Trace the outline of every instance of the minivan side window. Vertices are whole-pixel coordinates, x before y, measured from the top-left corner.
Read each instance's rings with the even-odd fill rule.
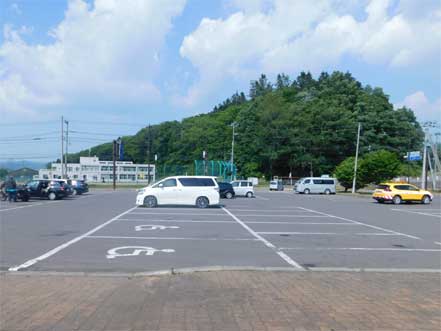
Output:
[[[241,185],[239,186],[243,187],[247,187],[248,186],[248,182],[241,182]]]
[[[177,186],[176,179],[168,179],[162,182],[164,188],[165,187],[175,187]]]
[[[309,184],[310,182],[310,180],[308,179],[304,181],[304,184]]]
[[[315,184],[323,184],[323,181],[322,180],[314,179],[313,182]]]
[[[322,180],[322,184],[333,185],[335,184],[334,181],[335,180],[329,179],[325,180]]]
[[[179,178],[180,183],[184,186],[189,187],[211,187],[215,186],[215,182],[210,178]]]

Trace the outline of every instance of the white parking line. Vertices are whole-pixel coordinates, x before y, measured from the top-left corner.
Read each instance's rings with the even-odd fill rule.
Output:
[[[414,252],[412,251],[419,252],[440,252],[441,254],[441,249],[425,249],[403,248],[367,248],[355,247],[335,248],[313,247],[283,247],[282,250],[322,250],[326,251],[331,250],[344,250],[365,251],[393,251]]]
[[[197,240],[206,241],[204,240],[213,241],[258,241],[258,239],[252,238],[212,238],[182,237],[148,237],[126,236],[88,236],[84,238],[95,239],[129,239],[162,240]]]
[[[258,234],[275,235],[327,235],[341,235],[341,236],[346,235],[350,235],[369,236],[402,236],[401,234],[387,233],[345,233],[325,232],[257,232]]]
[[[435,244],[440,245],[441,245],[441,242],[434,242]]]
[[[441,215],[429,213],[413,211],[408,210],[396,209],[391,209],[392,211],[396,211],[403,212],[411,214],[416,214],[420,215],[436,217],[441,219]]]
[[[13,210],[26,208],[35,206],[46,205],[48,204],[60,202],[61,200],[57,201],[43,202],[38,203],[30,204],[23,206],[16,207],[4,209],[0,209],[0,212],[8,211]]]
[[[91,230],[55,248],[36,258],[29,260],[22,264],[17,266],[12,267],[7,270],[12,271],[17,271],[21,269],[27,268],[33,265],[38,262],[43,260],[51,256],[68,247],[86,237],[97,231],[121,217],[129,213],[138,207],[132,207],[126,211],[105,222]]]
[[[264,200],[267,201],[271,199],[260,197],[262,196],[255,196],[256,199]]]
[[[132,212],[129,214],[134,215],[171,215],[190,216],[220,216],[225,217],[225,214],[221,214],[199,213],[179,213],[165,212],[161,213],[153,212]]]
[[[286,209],[288,208],[274,209],[267,209],[263,210],[255,209],[239,209],[229,208],[230,211],[235,212],[244,212],[242,211],[251,212],[261,212],[263,211],[267,213],[282,212],[290,212],[299,211],[298,209],[297,206],[296,208]],[[303,212],[304,211],[300,211],[301,212]],[[275,216],[277,216],[276,214]]]
[[[317,222],[288,222],[268,221],[244,221],[244,223],[249,224],[281,224],[300,225],[334,225],[353,226],[360,226],[359,224],[351,223],[347,223],[339,222],[341,223],[331,222],[321,222],[323,223]]]
[[[383,231],[387,232],[392,233],[414,239],[420,239],[418,240],[422,239],[418,237],[391,230],[376,226],[375,226],[357,221],[352,220],[345,218],[317,211],[301,207],[298,207],[307,211],[313,212],[327,216],[333,218],[335,218],[361,225]]]
[[[229,215],[238,223],[243,227],[251,234],[256,238],[261,241],[268,247],[272,249],[284,260],[289,264],[297,269],[304,270],[304,268],[300,266],[297,262],[292,259],[287,255],[283,252],[276,248],[276,246],[258,234],[242,221],[228,210],[226,208],[222,207],[223,210]]]
[[[148,219],[127,219],[121,218],[116,221],[131,221],[140,222],[138,221],[145,222],[147,221],[152,222],[168,222],[195,223],[225,223],[236,224],[236,222],[232,221],[213,221],[193,220],[158,220],[152,219],[154,220]]]

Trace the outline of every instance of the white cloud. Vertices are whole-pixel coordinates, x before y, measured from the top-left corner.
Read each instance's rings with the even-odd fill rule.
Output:
[[[436,121],[441,123],[441,98],[431,101],[428,99],[424,92],[418,91],[405,97],[404,100],[396,104],[395,103],[395,108],[405,106],[413,110],[419,121]]]
[[[387,0],[372,0],[357,7],[354,1],[344,2],[340,0],[274,0],[269,10],[263,10],[261,5],[267,1],[234,0],[234,4],[241,10],[224,19],[203,19],[197,29],[185,37],[180,49],[181,56],[189,60],[199,71],[200,79],[183,98],[185,104],[192,105],[199,101],[197,97],[207,96],[217,85],[226,80],[241,78],[248,80],[263,72],[270,74],[308,70],[316,73],[339,63],[343,56],[349,55],[370,64],[378,64],[394,67],[402,67],[438,62],[441,55],[440,45],[441,35],[441,6],[437,0],[425,1],[426,5],[416,7],[410,0],[402,0],[397,3]]]
[[[159,70],[159,59],[158,54],[164,42],[165,36],[172,26],[171,19],[180,14],[184,8],[185,0],[166,0],[160,1],[133,0],[129,2],[122,0],[96,0],[92,6],[82,0],[70,0],[63,21],[49,33],[54,41],[46,45],[34,45],[26,43],[21,36],[27,30],[23,27],[16,31],[9,26],[4,26],[4,42],[0,47],[0,114],[16,114],[20,112],[27,113],[37,110],[40,106],[57,105],[74,105],[89,98],[106,102],[149,102],[160,98],[160,92],[152,82]]]

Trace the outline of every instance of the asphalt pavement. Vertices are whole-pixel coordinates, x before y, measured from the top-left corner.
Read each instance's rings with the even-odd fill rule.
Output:
[[[402,205],[378,204],[368,197],[356,197],[349,195],[299,195],[289,191],[280,192],[256,191],[256,197],[222,200],[222,206],[204,209],[170,206],[151,209],[134,206],[136,192],[132,190],[103,191],[98,189],[85,195],[57,201],[33,200],[28,203],[1,203],[0,208],[0,269],[15,272],[43,271],[48,272],[78,272],[143,273],[184,269],[208,270],[217,268],[283,270],[322,270],[430,271],[441,272],[441,205],[438,196],[431,205],[409,204]]]

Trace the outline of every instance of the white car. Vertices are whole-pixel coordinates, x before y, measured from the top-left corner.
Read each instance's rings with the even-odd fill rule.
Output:
[[[296,193],[311,194],[309,193],[330,194],[336,194],[336,184],[337,180],[333,178],[325,177],[310,177],[306,178],[302,178],[294,184],[294,190]]]
[[[250,198],[254,196],[254,190],[252,182],[246,181],[238,180],[236,181],[232,181],[231,183],[235,192],[236,197],[237,196],[245,196],[249,198]]]
[[[200,208],[205,208],[211,205],[218,205],[220,200],[218,184],[215,177],[203,176],[176,176],[174,177],[168,177],[149,186],[139,190],[136,200],[136,205],[152,208],[158,205],[195,205]]]

